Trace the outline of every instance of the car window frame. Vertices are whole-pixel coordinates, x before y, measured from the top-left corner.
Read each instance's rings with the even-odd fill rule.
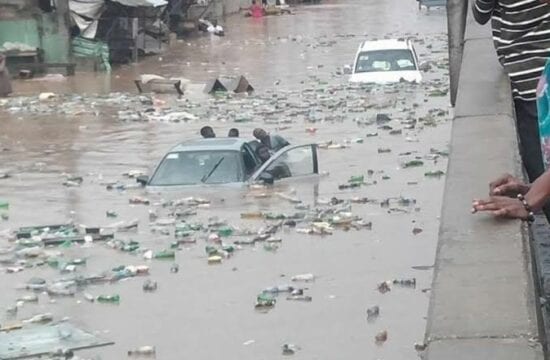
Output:
[[[409,48],[410,50],[413,54],[413,58],[415,62],[415,70],[413,71],[419,71],[419,62],[418,57],[416,51],[416,50],[412,44],[411,43]]]
[[[261,162],[258,158],[256,154],[248,143],[244,143],[241,147],[241,151],[240,151],[242,166],[241,164],[242,170],[243,175],[244,173],[244,182],[245,182],[252,176],[261,164]],[[243,150],[247,151],[251,156],[255,163],[255,167],[251,174],[248,176],[246,172],[246,166],[242,152]]]
[[[319,174],[318,163],[317,144],[303,144],[301,145],[287,146],[281,149],[277,152],[271,156],[271,158],[267,161],[256,171],[251,175],[249,182],[256,182],[261,174],[274,162],[280,158],[284,154],[290,151],[298,148],[307,147],[311,147],[312,154],[313,168],[313,174],[293,176],[287,178],[276,180],[281,181],[287,179],[297,178],[317,175]]]

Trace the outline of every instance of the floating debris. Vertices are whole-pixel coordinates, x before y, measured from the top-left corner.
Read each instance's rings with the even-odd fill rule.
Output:
[[[434,178],[439,178],[445,175],[445,172],[438,170],[436,171],[430,171],[425,173],[424,175],[425,177]]]
[[[154,346],[141,346],[141,347],[131,350],[128,351],[128,356],[141,357],[154,357],[156,354],[156,350]]]
[[[379,306],[375,305],[367,309],[367,320],[371,321],[375,319],[379,316],[380,312],[380,310]]]
[[[414,229],[413,227],[412,233],[415,235],[417,235],[423,232],[423,229],[421,228],[415,227]]]
[[[292,296],[288,296],[286,299],[290,301],[295,301],[310,302],[312,301],[312,297],[311,296],[301,295],[290,295]]]
[[[375,343],[379,345],[380,345],[387,341],[388,337],[388,332],[385,330],[380,332],[375,335]]]
[[[402,164],[403,169],[404,168],[419,167],[424,165],[424,162],[420,160],[412,160],[407,162],[406,162]]]
[[[422,352],[426,350],[428,345],[425,343],[415,343],[414,346],[415,350],[419,352]]]
[[[274,307],[276,303],[276,299],[275,298],[272,294],[263,292],[257,296],[255,307],[258,309],[272,308]]]
[[[307,274],[301,274],[293,276],[292,276],[291,280],[293,281],[300,282],[313,282],[315,279],[315,275],[310,273],[305,273]]]
[[[378,291],[383,294],[387,293],[387,292],[391,291],[390,285],[388,281],[387,281],[380,283],[377,287]]]
[[[294,355],[297,351],[301,350],[302,349],[298,346],[293,344],[284,344],[282,347],[282,354],[286,356]]]
[[[409,279],[396,279],[391,282],[395,285],[396,285],[404,287],[408,287],[415,288],[416,286],[416,278],[413,278]]]
[[[157,282],[156,281],[152,281],[148,279],[144,282],[144,283],[142,287],[144,292],[153,292],[157,290],[158,286]]]

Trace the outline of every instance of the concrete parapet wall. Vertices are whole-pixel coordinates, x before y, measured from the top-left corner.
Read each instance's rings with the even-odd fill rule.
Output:
[[[472,199],[487,195],[489,181],[506,172],[521,174],[510,87],[508,80],[496,58],[489,25],[482,27],[476,24],[470,16],[467,23],[464,48],[452,134],[451,152],[445,190],[426,336],[428,344],[426,358],[430,360],[543,359],[543,351],[539,339],[539,324],[537,318],[537,300],[531,268],[531,256],[528,238],[519,221],[503,222],[482,214],[474,215],[469,214]]]

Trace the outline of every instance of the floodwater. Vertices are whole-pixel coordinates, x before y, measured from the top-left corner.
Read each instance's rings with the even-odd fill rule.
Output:
[[[17,274],[0,273],[4,290],[0,295],[0,324],[8,323],[49,311],[59,320],[64,318],[115,342],[113,346],[82,353],[104,359],[124,359],[128,350],[144,345],[156,345],[158,359],[274,359],[282,357],[281,344],[291,343],[299,346],[295,359],[411,359],[417,356],[413,343],[423,341],[432,271],[415,270],[412,266],[428,266],[434,262],[444,178],[425,178],[425,171],[446,170],[446,157],[427,161],[430,149],[447,150],[450,134],[449,114],[442,115],[430,126],[419,121],[415,129],[405,129],[399,120],[426,117],[431,109],[449,110],[447,96],[427,97],[433,84],[447,84],[447,70],[435,67],[425,75],[425,85],[402,84],[388,90],[367,91],[346,87],[346,77],[335,75],[337,69],[352,62],[357,47],[362,40],[389,37],[413,37],[420,61],[446,62],[446,18],[443,10],[419,11],[415,0],[343,0],[296,8],[296,15],[265,18],[257,20],[235,16],[225,19],[226,37],[198,36],[175,43],[168,53],[118,68],[110,76],[80,73],[62,82],[42,81],[16,82],[14,98],[25,96],[21,104],[0,106],[0,172],[8,171],[13,177],[0,180],[0,198],[10,201],[10,219],[0,222],[0,231],[16,230],[19,226],[53,224],[69,221],[90,226],[105,226],[118,221],[140,220],[138,233],[116,233],[118,239],[141,241],[142,246],[157,250],[168,248],[174,237],[150,232],[148,209],[155,208],[163,218],[169,211],[155,204],[188,196],[200,196],[211,200],[211,207],[198,209],[191,222],[205,222],[213,215],[241,228],[258,229],[266,225],[262,220],[241,220],[239,214],[247,211],[296,212],[294,205],[265,190],[267,197],[256,198],[257,190],[218,188],[159,194],[145,193],[142,189],[108,191],[104,183],[113,180],[128,182],[121,174],[134,169],[149,170],[177,141],[198,136],[198,129],[208,123],[222,136],[232,127],[238,127],[248,137],[257,125],[286,137],[292,144],[364,139],[343,149],[319,150],[320,170],[324,173],[320,180],[278,184],[275,191],[293,193],[308,206],[327,198],[367,197],[379,201],[403,196],[417,201],[404,212],[390,212],[377,203],[353,204],[353,214],[373,223],[372,230],[337,230],[327,236],[305,235],[288,228],[276,235],[284,240],[277,252],[266,251],[261,245],[245,247],[219,265],[207,265],[204,234],[199,235],[197,244],[177,251],[178,274],[170,273],[171,261],[148,260],[97,244],[59,249],[68,258],[85,257],[88,263],[78,273],[97,273],[121,265],[147,264],[151,267],[149,279],[159,282],[156,293],[142,292],[143,276],[111,284],[90,286],[85,291],[95,295],[120,294],[120,305],[88,303],[79,292],[73,298],[51,298],[41,293],[39,304],[25,304],[13,320],[2,311],[25,293],[15,288],[35,275],[51,281],[64,275],[48,267],[28,268]],[[140,106],[135,97],[134,78],[143,72],[191,79],[190,93],[179,100],[171,95],[155,96],[158,107],[178,107],[200,117],[190,121],[131,121],[117,111],[130,112]],[[313,302],[288,301],[282,295],[272,310],[264,314],[254,310],[255,297],[266,287],[290,283],[291,275],[313,272],[317,281],[304,284]],[[255,95],[215,102],[195,89],[218,74],[245,75],[256,89]],[[26,100],[44,91],[82,95],[77,111],[59,111],[72,95],[40,105],[40,111],[9,108],[26,106]],[[404,129],[402,134],[393,135],[374,124],[361,124],[359,120],[373,120],[378,112],[391,115],[394,129]],[[416,277],[416,289],[394,287],[382,295],[376,285],[385,280]],[[233,123],[239,113],[269,106],[272,111],[249,122]],[[352,190],[337,190],[351,175],[364,175],[370,184]],[[78,174],[85,179],[80,187],[64,187],[65,174]],[[296,104],[308,100],[308,116],[289,116]],[[153,205],[128,205],[130,196],[149,196]],[[354,100],[372,104],[362,114],[349,111]],[[367,323],[366,308],[379,304],[380,317]],[[423,167],[403,168],[402,163],[417,156],[424,160]],[[374,336],[387,329],[388,341],[375,345]],[[330,107],[320,104],[348,97],[349,102]],[[106,218],[107,209],[119,213],[118,219]],[[391,153],[378,154],[378,148],[391,148]],[[306,132],[305,128],[318,128],[314,135]],[[1,249],[11,244],[2,239]],[[424,229],[414,236],[413,228]],[[377,131],[378,137],[365,137]]]

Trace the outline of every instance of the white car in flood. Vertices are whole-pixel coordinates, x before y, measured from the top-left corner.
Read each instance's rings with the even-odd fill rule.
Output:
[[[350,78],[350,82],[357,83],[394,83],[404,81],[420,83],[422,78],[415,50],[410,40],[402,40],[392,39],[388,40],[366,41],[361,44],[357,52]]]

